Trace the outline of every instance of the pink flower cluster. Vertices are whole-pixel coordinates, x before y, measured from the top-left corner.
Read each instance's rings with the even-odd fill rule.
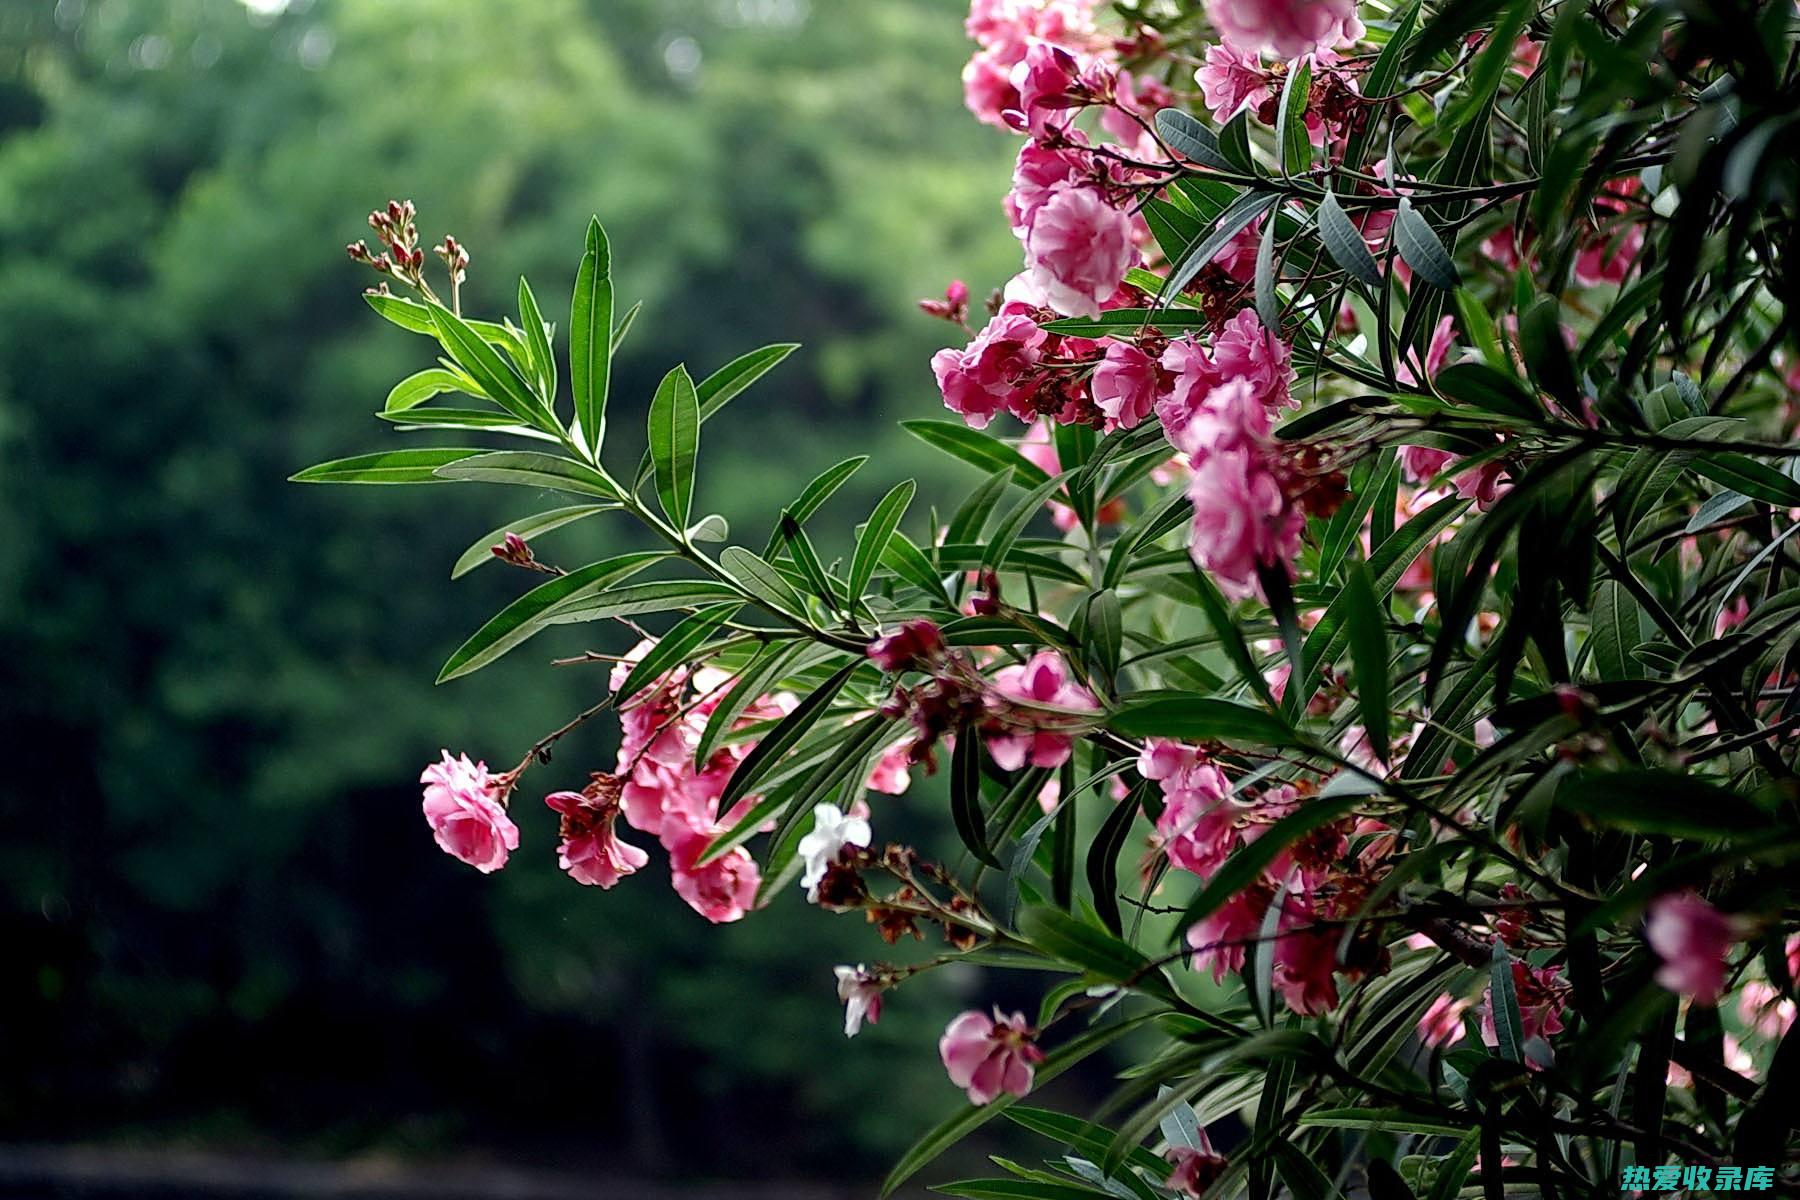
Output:
[[[1061,656],[1052,651],[1040,651],[1026,663],[1002,668],[993,679],[986,745],[995,764],[1008,772],[1025,766],[1056,767],[1069,760],[1074,741],[1069,718],[1048,710],[1061,709],[1072,715],[1099,710],[1099,703],[1088,689],[1073,681]]]
[[[658,837],[670,857],[674,888],[690,906],[714,923],[739,920],[752,906],[761,879],[754,860],[741,846],[701,866],[698,861],[708,847],[756,802],[745,796],[730,812],[719,813],[719,802],[732,773],[754,745],[741,741],[724,745],[697,767],[694,754],[707,724],[733,679],[714,668],[690,672],[680,667],[655,680],[634,696],[621,698],[619,708],[622,736],[616,773],[622,779],[621,808],[629,825]],[[738,719],[737,727],[778,718],[792,709],[792,696],[759,696]],[[647,639],[635,646],[613,670],[612,686],[622,686],[631,669],[655,644]]]
[[[1262,876],[1186,931],[1195,969],[1210,969],[1216,980],[1243,968],[1251,946],[1262,936],[1269,909],[1280,894],[1282,907],[1273,933],[1272,984],[1296,1013],[1317,1014],[1337,1005],[1336,973],[1350,969],[1339,962],[1337,931],[1317,925],[1326,913],[1312,897],[1349,851],[1342,827],[1334,824],[1282,851]],[[1164,808],[1156,824],[1156,843],[1173,867],[1207,878],[1232,854],[1260,836],[1272,822],[1293,811],[1301,800],[1291,786],[1268,789],[1252,801],[1236,799],[1225,775],[1199,748],[1153,738],[1139,757],[1138,773],[1160,786]]]
[[[1243,51],[1268,51],[1283,59],[1294,59],[1359,38],[1364,30],[1356,15],[1356,0],[1206,0],[1206,13],[1226,42]]]
[[[1161,362],[1174,381],[1169,394],[1155,405],[1172,443],[1185,454],[1191,471],[1187,491],[1194,510],[1189,549],[1197,563],[1210,572],[1227,595],[1242,596],[1256,592],[1259,568],[1287,568],[1297,554],[1305,515],[1290,497],[1286,466],[1272,439],[1271,413],[1291,403],[1288,346],[1262,327],[1252,310],[1243,310],[1227,324],[1209,352],[1188,338],[1171,344]]]

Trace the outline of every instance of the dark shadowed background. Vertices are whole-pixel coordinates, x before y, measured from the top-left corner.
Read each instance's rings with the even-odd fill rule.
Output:
[[[701,374],[766,341],[806,347],[706,428],[700,500],[761,540],[767,522],[814,472],[853,452],[880,456],[816,524],[841,538],[896,477],[917,474],[928,497],[956,477],[893,427],[939,408],[925,360],[950,332],[912,305],[962,274],[980,296],[1016,269],[1018,252],[999,213],[1012,145],[962,112],[957,74],[966,53],[959,0],[295,0],[0,0],[0,737],[9,765],[0,780],[0,1177],[19,1194],[47,1194],[30,1164],[172,1182],[166,1195],[199,1194],[208,1157],[571,1171],[606,1196],[612,1177],[867,1180],[957,1099],[935,1058],[935,1034],[963,1003],[1005,998],[1010,981],[944,977],[894,1000],[883,1023],[846,1043],[828,967],[885,953],[862,924],[806,909],[797,894],[738,926],[710,928],[668,890],[662,861],[606,894],[562,879],[536,795],[612,764],[609,722],[571,738],[523,796],[524,849],[488,879],[436,851],[418,810],[417,771],[443,745],[503,765],[595,697],[603,668],[548,669],[552,654],[624,647],[616,633],[574,629],[445,688],[430,682],[448,651],[530,579],[494,566],[451,584],[448,566],[477,535],[549,504],[505,488],[321,489],[283,482],[312,461],[401,444],[373,415],[394,380],[431,362],[421,342],[375,318],[341,249],[390,195],[415,199],[427,241],[452,231],[475,255],[465,308],[495,315],[525,272],[560,323],[590,212],[610,229],[621,296],[646,305],[615,372],[613,423],[631,458],[653,383],[677,360]],[[629,531],[593,521],[546,538],[561,562],[604,553]],[[881,836],[933,834],[923,786],[881,812]],[[298,1176],[303,1194],[331,1194],[342,1178]]]

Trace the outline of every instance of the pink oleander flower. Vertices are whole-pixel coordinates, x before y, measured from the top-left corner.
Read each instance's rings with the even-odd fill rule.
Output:
[[[1231,799],[1230,783],[1221,771],[1190,748],[1153,738],[1139,759],[1139,774],[1158,783],[1164,798],[1164,809],[1156,824],[1156,840],[1173,865],[1204,877],[1217,870],[1238,842],[1240,812]]]
[[[1738,1015],[1746,1027],[1767,1038],[1781,1038],[1795,1021],[1796,1004],[1769,983],[1759,979],[1745,980],[1739,992]]]
[[[1584,286],[1621,283],[1632,273],[1645,239],[1644,228],[1641,222],[1632,222],[1621,227],[1615,222],[1592,230],[1576,260],[1574,273],[1577,282]],[[1609,181],[1595,198],[1593,206],[1599,213],[1614,217],[1629,213],[1632,207],[1626,201],[1641,191],[1642,181],[1633,175]]]
[[[1004,1093],[1023,1098],[1032,1086],[1035,1064],[1043,1060],[1043,1053],[1034,1043],[1035,1034],[1020,1012],[1006,1016],[996,1007],[992,1018],[976,1009],[965,1012],[952,1020],[939,1042],[940,1055],[952,1083],[966,1091],[971,1104],[986,1105]]]
[[[931,364],[946,406],[959,414],[974,428],[984,428],[996,413],[1004,409],[1030,409],[1031,388],[1027,384],[1048,335],[1023,311],[1007,311],[1011,304],[989,322],[964,350],[944,349],[935,354]]]
[[[879,1022],[882,1005],[882,995],[888,984],[869,973],[861,963],[853,967],[842,964],[834,968],[839,999],[845,1006],[845,1036],[855,1037],[864,1023],[875,1024]]]
[[[886,672],[898,672],[929,662],[945,652],[946,646],[941,632],[936,624],[926,619],[912,619],[904,622],[892,632],[883,635],[870,642],[865,651],[869,659]]]
[[[1267,50],[1284,59],[1293,59],[1358,39],[1364,28],[1357,18],[1355,0],[1206,0],[1206,14],[1228,42],[1245,51]]]
[[[1339,999],[1335,978],[1341,931],[1333,927],[1321,929],[1299,928],[1285,931],[1289,925],[1304,926],[1315,918],[1310,905],[1290,895],[1284,907],[1281,923],[1284,928],[1275,945],[1271,977],[1273,986],[1281,995],[1291,1011],[1304,1016],[1319,1015],[1336,1007]]]
[[[1462,1016],[1469,1006],[1469,1001],[1444,993],[1436,998],[1419,1021],[1417,1030],[1420,1041],[1424,1046],[1431,1048],[1449,1047],[1466,1036]]]
[[[696,865],[701,856],[717,837],[727,831],[726,827],[704,825],[696,821],[671,816],[665,826],[663,841],[669,852],[674,888],[687,904],[713,924],[738,921],[753,907],[760,882],[760,876],[756,863],[741,846],[704,865]]]
[[[1020,59],[1014,47],[1002,45],[981,50],[971,57],[962,72],[962,79],[965,105],[980,122],[1010,131],[1004,114],[1019,109],[1019,95],[1011,80],[1012,68]]]
[[[1512,964],[1513,981],[1520,1011],[1522,1032],[1524,1039],[1547,1038],[1561,1032],[1563,1028],[1561,1017],[1567,1002],[1567,989],[1555,967],[1535,968],[1515,959]],[[1498,1046],[1498,1033],[1494,1022],[1492,988],[1490,983],[1482,1002],[1482,1019],[1483,1041],[1490,1046]]]
[[[1241,970],[1246,960],[1249,946],[1259,936],[1263,922],[1274,893],[1274,885],[1264,878],[1238,892],[1212,913],[1196,922],[1186,931],[1185,940],[1192,953],[1191,964],[1195,971],[1209,968],[1215,981],[1222,981],[1227,974]]]
[[[1278,409],[1297,404],[1289,392],[1295,375],[1291,367],[1291,350],[1287,344],[1263,326],[1254,309],[1245,308],[1227,321],[1214,342],[1211,354],[1214,367],[1223,383],[1242,378],[1251,385],[1257,398],[1267,409]]]
[[[1018,96],[1017,111],[1023,115],[1025,128],[1033,137],[1040,137],[1053,125],[1065,125],[1072,119],[1073,111],[1068,99],[1082,73],[1083,64],[1067,50],[1050,42],[1038,41],[1028,46],[1024,58],[1012,67],[1011,82]]]
[[[519,831],[507,814],[502,800],[510,782],[490,776],[484,763],[471,762],[466,753],[453,759],[445,749],[440,762],[428,765],[421,774],[424,813],[440,849],[487,874],[504,866],[510,852],[519,846]]]
[[[1201,88],[1208,108],[1217,122],[1222,125],[1247,108],[1255,110],[1271,98],[1270,74],[1255,51],[1244,51],[1226,43],[1207,47],[1204,65],[1196,71],[1196,80]]]
[[[1102,303],[1115,294],[1134,258],[1131,221],[1126,213],[1115,207],[1094,187],[1070,187],[1056,192],[1033,213],[1025,235],[1026,263],[1032,282],[1041,289],[1051,307],[1065,316],[1098,316]]]
[[[1424,364],[1424,372],[1426,380],[1434,379],[1444,366],[1455,347],[1455,326],[1453,316],[1443,316],[1434,327],[1433,335],[1428,344]],[[1417,386],[1420,381],[1414,374],[1412,362],[1404,360],[1396,365],[1396,374],[1399,381],[1410,386]]]
[[[1171,381],[1170,389],[1155,403],[1155,410],[1171,443],[1179,446],[1183,440],[1185,428],[1208,394],[1223,381],[1207,350],[1194,339],[1183,338],[1171,341],[1161,357],[1160,365]]]
[[[964,28],[968,36],[983,46],[1014,45],[1035,38],[1072,44],[1092,38],[1095,34],[1093,11],[1098,0],[972,0]]]
[[[1187,491],[1194,510],[1188,547],[1194,560],[1214,577],[1222,591],[1237,598],[1255,593],[1259,568],[1286,569],[1298,553],[1305,518],[1289,501],[1264,452],[1247,448],[1206,454],[1194,463]]]
[[[1151,415],[1161,389],[1159,363],[1130,342],[1111,342],[1092,377],[1091,388],[1095,404],[1117,428],[1131,429]]]
[[[1660,986],[1691,999],[1696,1004],[1708,1007],[1717,1006],[1726,980],[1730,947],[1742,937],[1741,923],[1720,912],[1696,893],[1681,892],[1658,897],[1649,907],[1645,930],[1647,941],[1663,963],[1654,977]]]
[[[1038,212],[1053,196],[1091,181],[1096,161],[1086,147],[1086,139],[1079,129],[1069,129],[1063,139],[1073,144],[1051,149],[1034,140],[1024,143],[1016,159],[1011,184],[1004,205],[1013,232],[1022,239]]]
[[[618,840],[614,828],[619,809],[616,797],[607,798],[601,788],[591,787],[583,792],[563,791],[546,795],[545,803],[561,815],[561,843],[558,848],[558,865],[577,882],[609,889],[621,879],[646,865],[649,856],[643,849]]]
[[[1215,1152],[1203,1128],[1198,1131],[1199,1146],[1171,1146],[1165,1152],[1165,1158],[1175,1166],[1165,1183],[1168,1188],[1182,1195],[1197,1198],[1203,1196],[1222,1176],[1229,1167],[1229,1160]]]
[[[902,795],[909,789],[911,781],[910,771],[911,761],[908,743],[900,742],[886,749],[879,757],[865,780],[865,788],[888,795]]]
[[[998,711],[987,735],[987,747],[996,765],[1007,771],[1016,770],[1028,763],[1035,767],[1056,767],[1068,760],[1074,741],[1073,734],[1055,726],[1061,724],[1052,714],[1032,712],[1031,704],[1086,711],[1098,711],[1099,705],[1091,691],[1070,679],[1064,660],[1055,651],[1039,651],[1025,664],[1006,667],[994,676],[992,704]]]

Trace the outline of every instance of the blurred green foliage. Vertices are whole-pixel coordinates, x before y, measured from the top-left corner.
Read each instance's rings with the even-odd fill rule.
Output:
[[[413,774],[443,745],[510,766],[532,740],[593,699],[603,667],[546,672],[544,659],[591,645],[592,630],[544,639],[473,681],[430,687],[448,650],[527,581],[496,565],[451,585],[448,566],[475,535],[548,504],[487,489],[435,488],[400,495],[292,487],[284,476],[320,459],[399,443],[374,417],[348,442],[346,415],[377,410],[391,382],[429,362],[423,343],[375,319],[340,248],[388,196],[414,198],[428,239],[452,232],[474,252],[466,308],[499,311],[524,271],[552,313],[562,309],[590,212],[611,231],[622,298],[646,302],[614,377],[615,438],[638,429],[653,382],[678,359],[701,373],[764,341],[799,340],[806,348],[707,428],[704,506],[757,531],[809,476],[840,456],[877,450],[884,459],[835,501],[846,532],[895,475],[942,471],[891,425],[937,407],[925,359],[947,336],[911,304],[963,271],[979,295],[1017,267],[1017,251],[997,213],[1012,146],[962,114],[956,72],[965,50],[956,0],[574,0],[297,3],[262,16],[234,0],[62,0],[0,7],[0,733],[10,761],[0,785],[0,926],[10,962],[0,977],[0,1126],[14,1136],[195,1135],[344,1149],[542,1142],[544,1158],[626,1153],[643,1169],[872,1172],[954,1099],[931,1049],[954,998],[921,990],[849,1045],[823,962],[881,956],[871,932],[784,901],[779,919],[710,929],[650,871],[603,895],[559,877],[551,818],[532,797],[612,763],[609,730],[582,730],[520,796],[526,845],[505,873],[486,880],[437,852],[419,816]],[[595,521],[545,538],[545,557],[597,555],[627,531]],[[907,832],[902,802],[881,833]]]

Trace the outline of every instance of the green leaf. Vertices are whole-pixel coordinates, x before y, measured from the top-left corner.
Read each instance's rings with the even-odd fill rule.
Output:
[[[1643,640],[1639,606],[1629,592],[1616,581],[1608,579],[1601,582],[1596,589],[1592,613],[1590,638],[1592,656],[1600,679],[1639,679],[1645,674],[1632,653]]]
[[[329,461],[305,469],[289,477],[290,482],[317,483],[390,484],[442,483],[451,477],[438,474],[440,468],[483,454],[479,449],[419,448],[367,454]]]
[[[916,490],[914,481],[906,480],[894,486],[876,506],[857,541],[852,560],[847,587],[847,601],[853,605],[859,603],[875,571]]]
[[[1197,309],[1174,309],[1121,308],[1104,311],[1095,317],[1064,318],[1044,323],[1040,327],[1050,333],[1088,337],[1116,335],[1122,332],[1135,333],[1146,326],[1166,333],[1189,331],[1210,330],[1213,326],[1212,318]],[[1142,281],[1149,287],[1161,288],[1162,277],[1158,276]]]
[[[749,387],[799,347],[795,342],[768,345],[740,356],[716,370],[700,383],[697,390],[701,421],[708,419],[727,403]]]
[[[1275,1162],[1275,1167],[1295,1200],[1330,1200],[1340,1194],[1312,1159],[1294,1142],[1284,1139],[1275,1141],[1269,1148]]]
[[[1477,1129],[1467,1134],[1454,1152],[1439,1159],[1437,1171],[1429,1200],[1457,1200],[1478,1157],[1481,1141],[1481,1131]]]
[[[456,561],[451,572],[451,579],[459,578],[487,562],[497,561],[490,547],[502,542],[508,532],[528,540],[594,514],[617,510],[616,504],[593,504],[563,507],[525,517],[501,526],[473,542]]]
[[[468,393],[469,384],[459,375],[446,368],[436,367],[420,371],[402,380],[393,387],[387,397],[383,409],[384,414],[398,413],[415,407],[436,395],[447,392]]]
[[[466,456],[439,468],[437,474],[447,479],[502,483],[543,488],[616,500],[620,498],[611,481],[591,467],[570,458],[530,451],[492,451],[473,456]]]
[[[1540,299],[1524,312],[1519,322],[1520,346],[1532,379],[1570,411],[1580,411],[1582,391],[1573,361],[1561,331],[1560,304],[1555,296],[1547,296]]]
[[[574,624],[647,613],[663,612],[741,599],[740,591],[731,585],[710,580],[678,579],[613,587],[591,598],[579,597],[552,610],[544,619],[545,624]]]
[[[1282,173],[1287,177],[1303,174],[1311,167],[1312,149],[1304,118],[1312,83],[1312,66],[1310,58],[1303,58],[1292,64],[1282,87],[1280,108],[1277,115],[1276,140],[1279,150]]]
[[[1334,262],[1354,278],[1372,287],[1381,285],[1381,273],[1361,233],[1342,208],[1334,194],[1327,190],[1318,204],[1318,226],[1322,242]]]
[[[790,549],[792,558],[800,567],[816,597],[831,611],[838,611],[839,603],[831,579],[819,558],[808,536],[791,514],[783,512],[781,523],[783,540]]]
[[[1064,472],[1038,486],[1003,517],[997,526],[982,555],[982,566],[998,569],[1004,565],[1018,538],[1030,521],[1038,514],[1061,487],[1070,473]]]
[[[698,400],[693,383],[684,366],[678,365],[665,376],[652,399],[648,416],[648,445],[659,503],[677,530],[685,529],[692,506],[700,420]]]
[[[484,409],[455,409],[436,407],[416,407],[410,410],[377,413],[377,417],[403,430],[438,429],[457,429],[479,431],[497,431],[544,441],[556,441],[552,436],[522,424],[510,414]]]
[[[772,691],[811,647],[807,642],[797,640],[769,646],[760,651],[744,668],[730,688],[720,699],[709,718],[695,749],[695,768],[701,768],[730,734],[743,712],[756,700]]]
[[[1209,236],[1191,245],[1168,275],[1158,297],[1159,304],[1177,297],[1238,233],[1279,201],[1280,193],[1246,192],[1225,209]]]
[[[518,292],[518,302],[529,355],[533,365],[539,394],[547,405],[553,409],[557,390],[557,370],[556,361],[550,344],[548,328],[526,279],[521,276]]]
[[[1211,579],[1195,565],[1192,569],[1192,576],[1203,613],[1218,639],[1221,647],[1241,678],[1254,690],[1272,712],[1279,708],[1265,676],[1257,667],[1237,623],[1233,620],[1222,596]]]
[[[451,357],[469,375],[488,397],[519,419],[522,424],[553,433],[560,432],[559,426],[512,363],[498,353],[467,323],[447,309],[435,305],[430,309],[439,340]]]
[[[609,243],[597,216],[591,220],[571,302],[570,337],[571,383],[578,436],[591,455],[597,459],[604,440],[605,414],[609,388],[613,326],[614,294]]]
[[[958,422],[924,419],[900,421],[900,427],[916,438],[954,457],[978,467],[989,474],[1004,467],[1013,468],[1015,481],[1028,487],[1040,485],[1050,477],[1045,471],[1027,460],[1015,449],[991,435],[970,428]]]
[[[1541,405],[1511,374],[1481,362],[1463,362],[1442,369],[1431,382],[1438,392],[1449,399],[1502,415],[1532,421],[1540,420],[1544,415]]]
[[[950,776],[951,808],[954,826],[964,845],[977,860],[996,869],[1002,869],[1003,865],[987,843],[985,820],[980,807],[980,783],[981,739],[973,729],[966,729],[958,737],[953,751]]]
[[[599,593],[664,557],[663,552],[634,552],[602,560],[541,584],[514,601],[487,622],[448,658],[436,681],[442,683],[482,668],[541,631],[554,611],[570,603]]]
[[[1129,697],[1107,721],[1108,728],[1129,737],[1165,737],[1188,741],[1219,740],[1227,743],[1269,746],[1294,746],[1297,735],[1287,723],[1265,711],[1220,699],[1177,692],[1140,694]]]
[[[1454,291],[1461,285],[1461,278],[1453,260],[1431,224],[1414,209],[1410,201],[1403,198],[1399,204],[1394,225],[1395,245],[1401,257],[1420,278],[1445,291]]]
[[[612,355],[616,356],[622,344],[628,335],[642,309],[642,301],[633,304],[618,321],[612,332],[609,343],[609,349]]]
[[[1585,771],[1565,780],[1556,794],[1556,805],[1589,817],[1602,826],[1630,832],[1709,840],[1744,839],[1768,834],[1773,828],[1772,818],[1738,794],[1691,775],[1659,770]]]
[[[1696,472],[1741,494],[1784,508],[1800,507],[1800,484],[1780,471],[1740,454],[1722,452],[1703,455],[1694,461],[1693,468]]]
[[[401,297],[366,291],[363,298],[375,311],[390,322],[410,332],[435,336],[436,327],[432,319],[430,310],[426,305]]]
[[[1010,485],[1012,474],[1010,468],[1001,468],[974,489],[952,515],[943,538],[943,545],[971,545],[980,543],[981,534],[997,503]]]
[[[814,478],[785,510],[797,524],[803,525],[836,491],[868,461],[868,456],[857,456],[839,462]],[[772,558],[780,549],[781,531],[777,530],[772,536],[763,557]]]
[[[1522,1021],[1512,968],[1512,959],[1503,940],[1496,938],[1493,945],[1490,973],[1490,1006],[1497,1037],[1497,1053],[1507,1061],[1521,1064],[1524,1060],[1524,1038]]]
[[[1259,242],[1254,271],[1254,302],[1259,319],[1266,329],[1277,332],[1281,331],[1281,307],[1275,286],[1278,270],[1275,254],[1276,238],[1279,222],[1271,221],[1265,223]]]
[[[1191,114],[1182,109],[1166,108],[1156,112],[1154,122],[1159,135],[1168,146],[1191,161],[1216,170],[1230,172],[1237,168],[1220,152],[1217,138],[1211,129]]]
[[[1118,860],[1127,842],[1141,803],[1141,790],[1133,789],[1125,798],[1117,802],[1103,821],[1090,846],[1086,862],[1086,872],[1096,912],[1107,929],[1116,936],[1123,930],[1118,898]]]
[[[663,674],[685,663],[741,606],[736,602],[727,602],[701,609],[685,617],[668,630],[631,669],[620,686],[614,689],[615,700],[622,703],[635,696]]]
[[[1089,598],[1086,609],[1086,643],[1105,679],[1110,683],[1118,674],[1123,644],[1123,622],[1119,598],[1114,590],[1108,588],[1095,593]]]
[[[1379,760],[1384,763],[1390,760],[1389,701],[1390,691],[1388,638],[1384,606],[1378,598],[1366,564],[1358,562],[1351,568],[1346,585],[1347,607],[1346,620],[1355,672],[1358,713],[1371,747]]]
[[[894,576],[909,583],[923,591],[931,603],[955,612],[955,606],[945,590],[941,576],[931,562],[904,532],[896,530],[890,539],[882,563]]]
[[[855,672],[865,664],[862,659],[853,659],[839,668],[821,685],[798,702],[795,708],[766,733],[735,769],[722,794],[718,807],[720,812],[727,812],[755,786],[823,715],[830,704]],[[715,856],[716,843],[701,858],[702,863]]]
[[[1460,1123],[1421,1115],[1413,1110],[1396,1107],[1373,1108],[1353,1107],[1311,1111],[1298,1117],[1298,1125],[1312,1127],[1357,1129],[1458,1137],[1466,1133],[1470,1127],[1466,1121]]]
[[[804,602],[778,570],[760,557],[743,547],[731,546],[720,554],[720,565],[746,590],[774,612],[803,617],[807,611]]]
[[[1057,908],[1043,905],[1028,906],[1020,915],[1018,925],[1020,934],[1037,947],[1056,958],[1105,980],[1140,987],[1150,986],[1161,979],[1147,956],[1126,942]]]

